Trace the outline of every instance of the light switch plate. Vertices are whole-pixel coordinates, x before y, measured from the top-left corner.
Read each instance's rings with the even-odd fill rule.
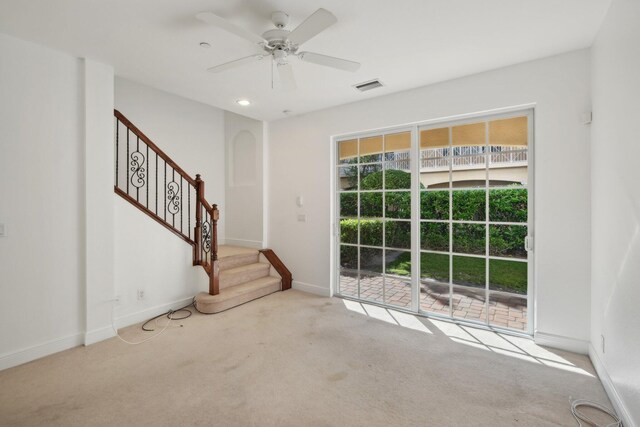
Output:
[[[298,222],[306,222],[306,214],[298,214],[297,217]]]

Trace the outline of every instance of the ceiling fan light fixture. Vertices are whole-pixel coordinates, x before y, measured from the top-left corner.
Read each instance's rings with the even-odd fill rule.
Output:
[[[236,103],[242,106],[248,106],[252,103],[247,99],[239,99],[235,101],[237,102]]]
[[[273,83],[273,74],[277,72],[280,78],[280,89],[289,90],[297,88],[291,63],[287,59],[291,57],[296,57],[302,61],[344,71],[355,72],[360,68],[360,63],[313,52],[299,52],[300,45],[313,38],[337,22],[337,18],[332,13],[320,7],[293,30],[285,29],[289,21],[289,15],[281,11],[272,12],[272,21],[275,27],[265,32],[259,36],[212,12],[202,12],[196,15],[197,19],[205,23],[257,44],[263,52],[240,58],[208,68],[207,70],[212,73],[217,73],[267,58],[272,59],[272,89],[275,87]]]
[[[281,11],[277,11],[272,13],[271,17],[272,21],[276,27],[276,28],[281,29],[285,27],[286,27],[289,22],[289,15],[286,13]]]
[[[212,46],[207,42],[201,42],[199,43],[200,47],[205,48],[209,48]]]

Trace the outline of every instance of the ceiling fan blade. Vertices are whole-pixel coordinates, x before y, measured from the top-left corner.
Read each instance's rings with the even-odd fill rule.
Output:
[[[207,69],[208,72],[217,73],[223,71],[243,65],[247,63],[254,62],[263,58],[263,55],[256,54],[254,55],[248,56],[218,65]]]
[[[308,62],[320,65],[339,69],[347,71],[354,72],[358,70],[360,66],[360,63],[329,56],[311,52],[301,52],[297,55],[299,59]]]
[[[295,90],[297,86],[295,78],[291,64],[286,63],[284,64],[277,64],[277,66],[281,87],[284,90]]]
[[[203,22],[221,29],[257,44],[268,43],[263,38],[241,27],[211,12],[201,12],[196,15],[197,19]]]
[[[337,22],[337,18],[332,13],[325,9],[321,8],[311,15],[289,34],[287,38],[290,42],[296,45],[299,45],[312,38],[330,26]]]

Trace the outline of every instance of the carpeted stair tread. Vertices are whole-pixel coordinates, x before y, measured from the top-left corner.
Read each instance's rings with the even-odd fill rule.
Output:
[[[236,246],[226,245],[222,245],[218,247],[218,259],[220,259],[235,256],[253,254],[257,254],[260,252],[256,249]]]
[[[237,285],[221,289],[219,295],[210,295],[207,293],[201,293],[196,296],[196,306],[199,311],[206,313],[217,313],[261,297],[280,290],[282,280],[278,277],[266,276]]]
[[[256,263],[259,261],[259,252],[257,249],[234,246],[223,245],[218,248],[218,261],[220,272],[225,271],[236,267]]]
[[[220,272],[219,281],[221,289],[247,282],[263,277],[268,276],[270,271],[270,264],[256,262],[251,264],[241,266],[228,269]]]

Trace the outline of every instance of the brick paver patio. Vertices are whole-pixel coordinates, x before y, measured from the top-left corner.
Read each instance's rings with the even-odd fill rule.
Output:
[[[360,283],[360,299],[401,307],[408,308],[411,302],[411,285],[409,280],[401,277],[383,277],[379,275],[361,276]],[[527,322],[527,301],[526,296],[501,292],[491,294],[489,304],[489,325],[525,331]],[[454,286],[452,295],[453,311],[453,317],[484,322],[487,316],[484,290],[466,287]],[[420,292],[420,307],[422,311],[450,316],[449,295],[449,285],[430,281],[422,281]],[[357,298],[358,294],[357,274],[343,273],[340,277],[340,294]],[[386,287],[383,295],[383,282]]]

